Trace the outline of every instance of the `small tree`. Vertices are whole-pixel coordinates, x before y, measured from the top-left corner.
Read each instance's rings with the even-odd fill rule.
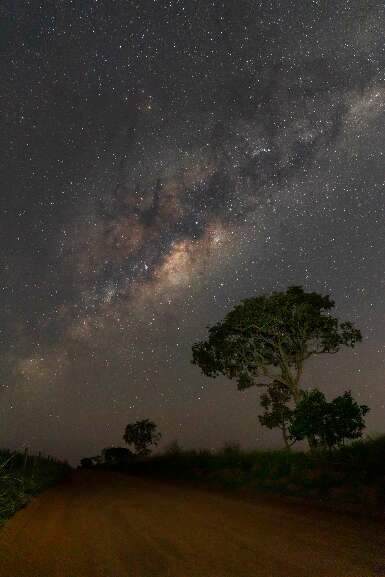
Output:
[[[288,387],[278,381],[274,381],[272,384],[268,385],[266,392],[261,395],[261,405],[266,411],[258,417],[261,425],[271,429],[278,428],[281,430],[286,448],[288,449],[296,440],[290,440],[288,429],[290,423],[293,415],[293,410],[287,406],[291,399],[290,391]]]
[[[343,395],[336,397],[329,405],[329,413],[327,433],[325,439],[326,444],[330,447],[344,445],[346,439],[350,440],[360,438],[365,427],[364,417],[369,411],[369,407],[365,405],[360,405],[352,398],[351,391],[346,391]]]
[[[109,447],[103,449],[102,452],[103,459],[106,464],[115,464],[115,465],[127,463],[133,456],[132,450],[122,447]]]
[[[316,389],[305,393],[295,409],[289,429],[290,438],[297,441],[307,438],[312,451],[319,448],[330,450],[335,447],[343,445],[347,439],[353,439],[360,438],[365,427],[364,417],[370,409],[365,405],[360,405],[353,399],[350,390],[328,403],[323,392]]]
[[[125,431],[123,438],[126,443],[134,447],[136,455],[141,456],[148,456],[151,452],[150,445],[157,445],[162,435],[157,430],[157,425],[149,419],[145,419],[127,425]]]
[[[94,466],[94,462],[93,458],[83,458],[80,460],[80,464],[82,468],[91,468]]]
[[[304,392],[302,398],[297,405],[293,415],[292,421],[289,427],[290,438],[296,441],[302,440],[306,438],[312,451],[324,445],[325,430],[328,411],[328,405],[324,393],[316,389]]]

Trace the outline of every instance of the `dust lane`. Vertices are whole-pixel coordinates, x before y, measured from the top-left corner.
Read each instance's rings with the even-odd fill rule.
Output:
[[[17,514],[0,531],[0,577],[371,577],[376,575],[374,568],[381,560],[378,556],[381,545],[383,528],[380,523],[350,517],[260,497],[252,501],[221,494],[146,480],[115,473],[79,471],[63,483],[43,493]]]

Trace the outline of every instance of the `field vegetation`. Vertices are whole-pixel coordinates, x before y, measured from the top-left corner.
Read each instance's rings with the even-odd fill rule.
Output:
[[[55,483],[66,475],[70,469],[68,464],[57,460],[53,458],[40,455],[31,455],[26,452],[13,452],[6,450],[0,450],[0,523],[12,515],[19,509],[23,507],[33,496],[49,486]]]
[[[236,445],[229,445],[218,451],[200,450],[183,450],[175,443],[162,453],[144,457],[134,456],[121,462],[117,461],[101,462],[96,467],[125,471],[134,474],[186,482],[208,487],[236,490],[265,490],[293,497],[311,499],[323,505],[330,505],[334,508],[361,512],[372,515],[381,515],[385,513],[385,436],[375,438],[355,441],[348,445],[329,451],[304,452],[281,450],[266,450],[244,451]]]

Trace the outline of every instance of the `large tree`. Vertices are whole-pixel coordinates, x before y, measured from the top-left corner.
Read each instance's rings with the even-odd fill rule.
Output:
[[[305,292],[301,286],[291,286],[284,292],[276,292],[244,300],[226,315],[224,319],[208,329],[208,339],[192,345],[193,363],[198,365],[206,376],[215,377],[221,374],[237,381],[238,388],[242,390],[254,385],[267,386],[275,382],[287,387],[295,405],[301,400],[300,382],[306,361],[312,357],[326,353],[335,354],[344,346],[353,347],[361,338],[361,332],[348,321],[342,322],[330,314],[335,302],[327,295],[323,296],[314,292]]]
[[[230,379],[236,379],[239,389],[244,389],[254,385],[265,385],[277,381],[288,386],[294,400],[298,402],[301,396],[300,381],[306,360],[314,356],[326,353],[332,354],[338,352],[342,346],[354,346],[361,338],[361,332],[350,322],[341,322],[330,314],[330,310],[335,306],[329,296],[322,296],[314,292],[308,294],[300,286],[291,286],[284,292],[277,292],[244,300],[225,316],[224,320],[209,328],[209,339],[193,345],[193,363],[198,365],[206,376],[215,377],[222,373]]]

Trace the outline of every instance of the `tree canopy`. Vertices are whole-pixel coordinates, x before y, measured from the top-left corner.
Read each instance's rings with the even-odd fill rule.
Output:
[[[192,348],[193,358],[192,362],[198,365],[206,376],[215,377],[221,374],[236,380],[239,389],[244,389],[254,385],[266,386],[270,383],[278,382],[287,387],[295,402],[299,402],[301,395],[299,384],[306,360],[313,356],[326,353],[333,354],[339,351],[342,346],[353,347],[361,338],[361,333],[350,321],[341,322],[329,312],[334,308],[334,303],[328,295],[324,296],[314,292],[305,292],[301,286],[291,286],[284,292],[276,292],[244,300],[226,315],[224,319],[208,329],[208,339],[194,344]]]
[[[357,439],[362,436],[362,432],[365,426],[364,417],[370,409],[365,405],[360,405],[353,399],[350,390],[328,402],[323,392],[316,389],[305,392],[293,413],[289,429],[290,437],[294,440],[308,439],[311,449],[324,448],[330,449],[344,444],[345,440]]]
[[[102,450],[102,455],[105,463],[111,463],[109,464],[118,463],[122,463],[127,462],[133,457],[133,453],[130,449],[123,447],[107,447]]]
[[[127,425],[123,437],[124,441],[129,445],[133,445],[136,455],[145,456],[151,454],[150,445],[157,445],[162,435],[157,430],[157,425],[152,421],[148,419],[144,419]]]

